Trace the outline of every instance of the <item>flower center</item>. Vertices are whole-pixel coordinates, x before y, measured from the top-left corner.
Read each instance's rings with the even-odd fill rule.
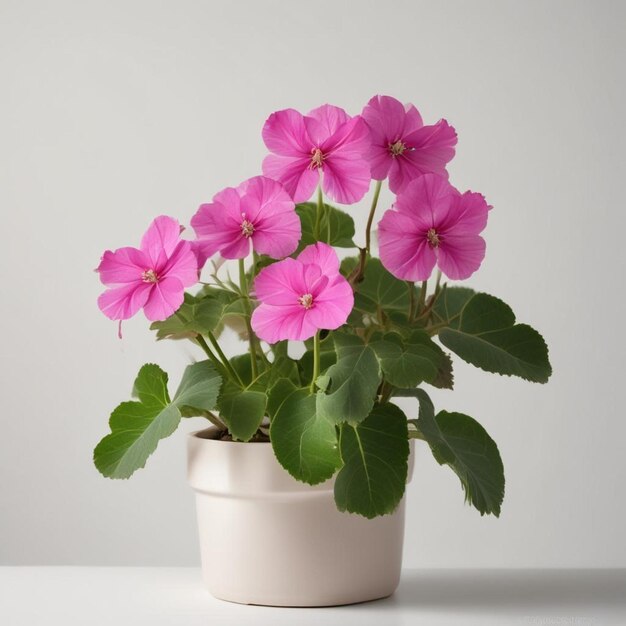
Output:
[[[311,161],[310,166],[309,164],[310,169],[317,169],[322,167],[325,156],[320,148],[313,148],[311,151]]]
[[[244,218],[241,224],[241,231],[242,235],[246,238],[248,238],[252,236],[254,232],[254,225],[248,220]]]
[[[150,283],[156,283],[159,281],[159,277],[157,275],[155,270],[153,269],[148,269],[143,272],[142,271],[141,277],[143,281],[143,282]]]
[[[403,154],[407,147],[401,140],[398,140],[394,143],[390,143],[388,148],[392,156],[399,156]]]
[[[429,244],[433,248],[437,248],[440,244],[441,240],[435,229],[436,228],[430,228],[427,232],[426,236]]]
[[[309,293],[303,295],[298,298],[298,302],[306,309],[310,309],[313,305],[313,295]]]

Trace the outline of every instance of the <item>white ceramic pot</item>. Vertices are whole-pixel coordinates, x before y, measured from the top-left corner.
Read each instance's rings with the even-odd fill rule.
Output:
[[[368,520],[360,516],[337,512],[333,496],[333,479],[313,487],[296,481],[276,462],[270,443],[240,443],[214,440],[215,429],[190,433],[188,441],[188,476],[196,497],[203,576],[211,594],[218,598],[239,603],[278,606],[326,606],[361,602],[389,596],[398,586],[401,569],[405,512],[404,499],[393,514]],[[413,469],[413,445],[411,445],[409,480]]]

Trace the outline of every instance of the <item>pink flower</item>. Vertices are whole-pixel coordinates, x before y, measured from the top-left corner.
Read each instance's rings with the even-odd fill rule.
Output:
[[[194,245],[201,267],[207,259],[219,251],[225,259],[243,259],[249,254],[251,245],[256,252],[275,258],[282,258],[294,252],[301,236],[301,225],[292,199],[280,183],[262,176],[257,176],[245,181],[237,188],[226,188],[214,196],[212,203],[202,204],[190,222],[198,238]]]
[[[365,154],[370,148],[369,130],[360,116],[349,117],[343,109],[329,105],[323,105],[304,116],[294,109],[286,109],[273,113],[266,121],[261,134],[267,147],[273,153],[263,160],[263,174],[281,182],[297,203],[309,200],[321,178],[323,192],[330,198],[344,204],[351,204],[360,200],[368,190],[371,178],[369,166]]]
[[[392,192],[399,193],[414,179],[426,173],[436,173],[447,177],[446,164],[454,157],[457,138],[455,130],[443,119],[433,125],[425,126],[417,109],[411,104],[404,105],[396,99],[389,96],[374,96],[365,107],[362,114],[371,132],[372,147],[370,153],[370,160],[372,179],[383,180],[389,175],[389,185]]]
[[[185,288],[195,284],[198,279],[197,261],[189,242],[180,239],[181,229],[177,220],[166,216],[159,216],[153,221],[141,240],[140,248],[126,247],[104,253],[97,269],[102,283],[109,288],[98,297],[98,306],[107,317],[113,320],[124,320],[133,316],[143,307],[147,319],[154,321],[164,320],[176,311],[183,302]]]
[[[256,294],[261,303],[253,312],[251,324],[258,337],[270,343],[275,343],[281,340],[305,340],[313,336],[318,329],[336,329],[345,323],[354,303],[353,291],[346,279],[339,272],[339,259],[331,246],[320,242],[306,247],[296,259],[288,258],[264,268],[256,278],[254,285]]]
[[[462,195],[442,177],[434,174],[427,174],[411,182],[398,196],[393,210],[387,210],[379,224],[379,245],[381,263],[395,276],[403,280],[423,281],[429,278],[436,263],[447,277],[455,280],[466,279],[478,269],[485,255],[485,240],[478,234],[485,228],[490,207],[481,194],[467,191]]]

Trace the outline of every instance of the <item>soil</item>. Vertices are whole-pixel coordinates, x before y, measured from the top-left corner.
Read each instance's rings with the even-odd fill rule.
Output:
[[[253,442],[267,443],[270,441],[269,437],[261,432],[257,432],[247,443],[255,443]],[[233,442],[236,441],[232,438],[231,434],[226,431],[220,431],[215,438],[216,440]]]

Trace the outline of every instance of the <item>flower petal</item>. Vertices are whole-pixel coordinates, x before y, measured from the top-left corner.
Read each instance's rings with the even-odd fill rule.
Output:
[[[388,175],[394,159],[387,145],[383,145],[373,144],[369,150],[368,157],[371,173],[371,177],[376,180],[384,180]]]
[[[303,157],[288,157],[272,155],[270,154],[263,159],[262,170],[264,175],[272,179],[279,181],[296,203],[304,202],[310,199],[319,181],[319,176],[318,171],[310,167],[311,161],[310,155]]]
[[[261,269],[254,282],[254,292],[257,299],[264,303],[272,305],[292,305],[298,303],[298,298],[307,292],[307,287],[304,277],[305,265],[298,260],[288,258]]]
[[[141,281],[137,281],[120,287],[109,289],[102,293],[98,299],[98,305],[100,309],[109,319],[116,320],[121,320],[128,319],[137,313],[145,304],[153,287],[153,283],[145,283]]]
[[[174,277],[178,279],[185,288],[194,285],[198,280],[198,265],[197,258],[192,249],[191,242],[187,241],[180,241],[164,267],[162,271],[162,277]]]
[[[201,205],[191,220],[191,225],[195,232],[198,239],[194,246],[197,255],[198,255],[201,267],[206,260],[217,252],[236,244],[241,237],[241,224],[243,220],[241,213],[241,201],[239,193],[236,188],[226,188],[215,195],[212,202]]]
[[[98,272],[102,283],[110,287],[138,281],[141,277],[142,272],[149,268],[151,264],[150,260],[144,252],[132,247],[117,248],[114,252],[107,250],[103,255],[101,261],[96,271]]]
[[[340,153],[344,158],[365,159],[371,145],[371,139],[369,129],[363,118],[359,116],[355,116],[339,127],[321,146],[322,151],[329,157]]]
[[[342,108],[326,104],[310,111],[304,118],[305,125],[314,147],[320,147],[344,124],[350,120],[350,116]]]
[[[339,273],[339,268],[340,264],[339,259],[335,250],[332,246],[322,242],[318,242],[304,248],[297,258],[298,261],[307,265],[311,264],[316,265],[321,269],[322,274],[332,277]]]
[[[362,116],[370,129],[373,142],[386,148],[390,144],[403,138],[404,131],[406,112],[404,105],[394,97],[378,95],[371,98],[363,109]]]
[[[244,195],[241,200],[241,209],[252,222],[254,227],[252,238],[252,245],[256,251],[274,258],[282,258],[294,252],[298,245],[301,235],[301,224],[292,199],[280,183],[267,177],[257,176],[243,183],[241,189]]]
[[[339,275],[329,282],[323,290],[314,299],[314,305],[308,312],[310,321],[318,328],[332,330],[340,327],[346,322],[354,304],[354,296],[352,288],[348,282],[344,277]]]
[[[179,223],[176,219],[166,216],[158,216],[151,224],[145,233],[141,241],[140,247],[150,258],[153,266],[157,264],[162,250],[168,256],[172,253],[180,238],[181,229]]]
[[[485,255],[486,245],[484,239],[478,235],[468,236],[448,236],[443,239],[438,249],[438,265],[442,272],[449,278],[453,280],[462,280],[471,276],[480,266]]]
[[[248,256],[250,252],[251,239],[246,237],[241,233],[231,243],[220,250],[220,254],[226,259],[242,259]]]
[[[167,318],[175,312],[180,307],[183,302],[184,296],[184,289],[183,285],[179,279],[174,277],[167,277],[153,284],[153,288],[149,294],[147,301],[144,306],[144,312],[148,320],[153,321],[161,321]]]
[[[392,210],[387,210],[379,223],[378,233],[380,258],[383,265],[393,275],[402,280],[419,281],[428,280],[436,263],[436,256],[434,250],[429,246],[426,234],[419,222],[412,216]]]
[[[399,212],[412,217],[425,232],[432,227],[437,227],[447,219],[448,214],[452,209],[460,194],[445,178],[435,174],[426,174],[410,182],[398,195],[394,206]]]
[[[409,103],[405,105],[405,112],[406,112],[403,131],[403,138],[424,126],[422,118],[417,108],[412,104]]]
[[[314,146],[308,134],[303,115],[293,109],[285,109],[274,113],[266,120],[262,132],[263,139],[268,149],[277,155],[295,157],[308,156]]]
[[[440,220],[439,226],[439,230],[444,236],[447,234],[458,236],[475,235],[480,233],[486,226],[490,207],[482,194],[468,191],[456,198],[454,203],[444,219]]]
[[[412,180],[426,173],[435,173],[447,178],[446,164],[454,157],[457,138],[455,130],[444,120],[440,120],[437,124],[420,128],[404,138],[405,145],[412,148],[395,158],[391,168],[389,182],[391,190],[395,193],[400,193]]]
[[[251,324],[253,329],[259,338],[271,344],[284,340],[303,341],[312,337],[317,329],[307,315],[308,311],[299,304],[288,306],[275,306],[262,304],[252,313]]]
[[[329,198],[343,204],[353,204],[362,199],[369,189],[371,178],[370,166],[365,160],[346,157],[335,154],[326,160],[323,168],[322,189]]]

